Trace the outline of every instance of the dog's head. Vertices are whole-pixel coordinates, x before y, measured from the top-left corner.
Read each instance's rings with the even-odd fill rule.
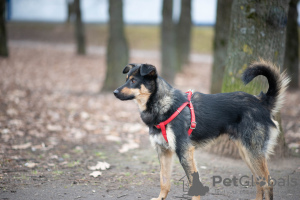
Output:
[[[138,104],[145,104],[148,100],[150,96],[155,90],[156,85],[157,73],[156,69],[153,65],[147,64],[129,64],[123,69],[123,74],[127,74],[126,80],[125,84],[121,86],[114,91],[114,94],[118,99],[123,100],[130,100],[134,99],[137,100]],[[139,107],[142,109],[144,108]]]

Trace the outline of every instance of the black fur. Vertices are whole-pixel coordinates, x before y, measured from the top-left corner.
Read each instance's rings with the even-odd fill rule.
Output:
[[[162,137],[158,140],[153,141],[161,153],[170,150],[176,153],[190,181],[192,181],[193,166],[187,158],[190,154],[191,147],[205,144],[213,140],[223,134],[228,134],[232,140],[239,141],[249,154],[250,159],[267,158],[269,153],[272,148],[272,138],[277,136],[273,130],[279,130],[272,117],[272,110],[276,105],[279,97],[285,89],[284,77],[275,68],[264,63],[257,63],[250,66],[243,74],[243,80],[245,84],[249,83],[254,78],[259,75],[263,75],[268,79],[269,85],[269,89],[266,94],[261,93],[259,97],[242,92],[238,92],[214,94],[205,94],[197,92],[194,93],[191,100],[194,106],[197,125],[189,137],[187,132],[190,126],[190,110],[186,106],[179,115],[165,127],[170,128],[171,132],[167,132],[169,143],[166,143]],[[131,64],[132,68],[126,66],[123,72],[127,72],[128,76],[126,83],[114,92],[116,97],[122,100],[136,99],[140,108],[140,114],[143,121],[149,128],[150,137],[157,138],[161,135],[161,130],[154,126],[168,119],[183,103],[187,101],[187,95],[183,92],[174,88],[162,78],[158,76],[154,66],[147,64]],[[174,141],[170,142],[169,137],[174,137]],[[128,91],[133,91],[134,95],[130,94]],[[121,91],[126,91],[126,95]]]
[[[280,80],[280,74],[276,73],[274,73],[274,67],[273,69],[271,68],[267,65],[263,63],[262,64],[250,66],[251,67],[247,68],[243,74],[242,79],[245,84],[247,84],[253,80],[256,76],[262,75],[266,77],[268,81],[269,87],[269,88],[266,94],[262,93],[260,95],[263,104],[270,109],[272,109],[275,107],[276,99],[278,96],[280,92],[280,90],[282,86],[280,84],[282,83],[277,80]]]

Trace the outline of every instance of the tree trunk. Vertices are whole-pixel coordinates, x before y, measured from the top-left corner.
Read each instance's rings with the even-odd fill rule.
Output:
[[[223,82],[222,92],[244,91],[253,94],[259,94],[261,90],[265,91],[268,87],[267,80],[258,77],[245,87],[242,83],[241,78],[242,73],[250,63],[261,58],[272,62],[282,68],[284,58],[285,44],[286,28],[288,4],[288,0],[259,1],[253,0],[234,0],[232,6],[230,31],[228,53],[228,60],[227,58]],[[215,147],[219,149],[218,153],[224,155],[224,149],[231,149],[227,155],[237,157],[237,149],[228,139],[223,141]],[[279,141],[275,151],[277,150],[276,155],[284,155],[286,151],[283,133],[281,133],[279,137]]]
[[[287,25],[286,42],[286,46],[284,64],[284,69],[286,69],[289,76],[290,76],[291,80],[289,87],[291,89],[295,89],[299,88],[299,51],[298,47],[299,43],[298,32],[298,25],[297,20],[298,16],[297,5],[299,1],[300,0],[291,0],[289,4],[288,19]]]
[[[222,88],[222,82],[226,64],[228,43],[230,22],[231,10],[231,8],[233,0],[218,0],[217,7],[217,15],[215,27],[214,48],[214,59],[212,72],[211,83],[211,88],[210,90],[212,94],[216,93],[220,93]]]
[[[3,57],[8,57],[8,53],[7,40],[6,28],[5,23],[6,23],[5,16],[5,2],[6,1],[2,0],[0,2],[0,56]]]
[[[74,8],[76,16],[75,25],[76,40],[77,46],[77,54],[84,55],[86,53],[85,46],[85,35],[84,26],[82,22],[81,13],[80,4],[80,0],[74,0]]]
[[[66,0],[67,2],[67,21],[65,21],[69,24],[71,20],[72,16],[74,12],[74,1],[72,0]]]
[[[162,57],[161,55],[162,63],[162,76],[165,80],[171,84],[173,84],[176,72],[176,67],[177,69],[176,63],[177,59],[176,59],[175,38],[174,26],[172,17],[173,9],[173,0],[163,0],[163,7],[162,12],[163,18],[161,26],[161,47]]]
[[[181,12],[179,21],[177,26],[176,45],[177,43],[176,49],[177,47],[177,65],[178,69],[176,70],[180,71],[181,70],[183,65],[189,63],[190,46],[191,34],[192,23],[191,14],[191,0],[181,0]]]
[[[106,77],[102,91],[112,91],[124,83],[125,79],[122,73],[122,69],[128,64],[129,52],[127,43],[124,32],[123,11],[123,0],[109,0],[109,14],[110,18],[109,23],[109,38],[108,42],[106,59],[107,65]]]

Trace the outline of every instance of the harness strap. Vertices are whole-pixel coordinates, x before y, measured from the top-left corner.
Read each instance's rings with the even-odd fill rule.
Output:
[[[163,136],[167,143],[169,143],[168,142],[166,131],[166,127],[164,127],[180,114],[181,111],[188,105],[189,109],[190,107],[191,115],[191,123],[190,127],[188,131],[188,135],[190,136],[192,132],[196,127],[195,114],[193,105],[191,101],[191,98],[193,93],[190,89],[188,92],[185,92],[188,94],[187,99],[188,97],[188,101],[182,104],[167,120],[158,124],[159,125],[155,125],[156,128],[161,129],[162,133]]]

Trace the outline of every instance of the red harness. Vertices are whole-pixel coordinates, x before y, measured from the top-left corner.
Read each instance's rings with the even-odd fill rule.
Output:
[[[190,89],[188,92],[185,92],[189,95],[187,97],[188,101],[182,104],[166,121],[159,123],[159,125],[155,125],[156,128],[161,129],[162,133],[163,136],[167,143],[168,143],[167,135],[166,132],[166,128],[165,126],[169,123],[176,117],[177,117],[184,108],[188,105],[189,109],[190,107],[191,115],[191,123],[190,127],[188,131],[188,133],[189,137],[192,132],[196,127],[195,114],[193,105],[191,101],[191,98],[193,93]]]

